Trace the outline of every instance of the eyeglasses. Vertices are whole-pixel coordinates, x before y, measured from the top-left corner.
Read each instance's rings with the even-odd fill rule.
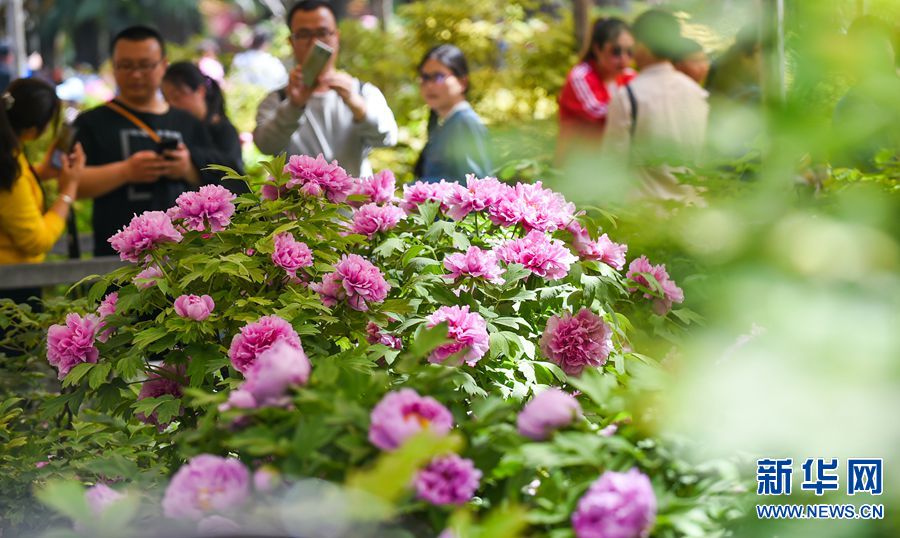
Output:
[[[292,40],[297,41],[306,41],[313,38],[320,39],[325,39],[332,36],[336,33],[337,30],[320,28],[316,30],[300,29],[294,32],[291,36]]]
[[[438,84],[442,83],[448,78],[453,75],[442,73],[435,73],[431,74],[423,73],[418,74],[418,80],[420,84],[424,84],[430,82],[434,82]]]
[[[142,72],[144,73],[149,72],[159,66],[162,60],[154,62],[143,62],[135,64],[128,62],[114,63],[114,69],[128,73],[135,72]]]
[[[612,55],[617,57],[625,55],[632,57],[634,56],[634,48],[627,48],[617,45],[612,47],[611,52]]]

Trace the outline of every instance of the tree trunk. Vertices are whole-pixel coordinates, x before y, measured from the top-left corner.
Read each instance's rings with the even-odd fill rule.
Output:
[[[589,37],[590,25],[590,12],[592,0],[573,0],[575,35],[576,43],[579,48],[584,47]]]
[[[378,18],[380,27],[382,31],[386,31],[389,25],[393,10],[393,0],[371,0],[371,8],[375,16]]]

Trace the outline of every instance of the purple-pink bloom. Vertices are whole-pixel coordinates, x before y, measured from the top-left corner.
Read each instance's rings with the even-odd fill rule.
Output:
[[[291,156],[283,171],[289,173],[291,177],[285,186],[289,189],[297,188],[305,194],[312,196],[320,196],[324,194],[331,201],[337,203],[344,202],[354,186],[353,179],[336,161],[328,163],[324,158],[321,153],[315,158],[304,155],[297,155]]]
[[[449,357],[464,352],[462,358],[469,366],[473,366],[482,358],[489,348],[489,338],[486,326],[486,321],[477,313],[469,313],[469,306],[442,306],[434,313],[426,318],[427,322],[427,327],[432,328],[443,322],[447,323],[448,336],[453,342],[439,346],[433,350],[429,358],[429,362],[436,363],[442,363]]]
[[[141,261],[141,257],[161,244],[168,242],[180,242],[183,237],[174,227],[169,217],[163,211],[149,211],[138,216],[134,216],[130,223],[117,233],[107,240],[119,254],[121,259],[126,261],[137,262]]]
[[[424,468],[417,473],[414,481],[418,498],[426,501],[434,505],[461,505],[471,500],[479,486],[482,472],[474,466],[473,460],[462,458],[454,453],[446,456],[435,458]]]
[[[185,381],[185,365],[180,365],[174,366],[164,365],[160,370],[149,374],[147,379],[142,384],[137,399],[142,400],[148,398],[158,398],[165,395],[170,395],[176,398],[181,398],[183,394],[183,384]],[[165,429],[166,423],[160,423],[155,410],[149,417],[142,413],[137,413],[136,418],[144,423],[156,425],[160,430]]]
[[[653,299],[653,309],[656,314],[663,316],[669,311],[674,303],[681,303],[684,299],[683,291],[670,278],[666,270],[665,264],[651,265],[645,255],[631,261],[626,277],[650,290],[656,290],[655,286],[651,283],[643,273],[650,273],[659,285],[662,291],[662,297],[657,297],[650,293],[644,292],[643,296],[647,299]],[[628,292],[636,292],[637,288],[631,287]]]
[[[299,335],[287,321],[275,315],[261,317],[257,322],[249,323],[240,329],[240,333],[233,338],[229,350],[229,357],[234,367],[240,372],[245,373],[250,365],[264,352],[280,340],[284,340],[294,348],[303,351]]]
[[[234,401],[229,400],[229,405],[226,409],[232,407],[249,408],[286,405],[288,401],[285,395],[289,387],[307,384],[311,367],[302,347],[297,348],[283,339],[277,341],[268,349],[262,352],[244,373],[245,380],[236,392],[239,392]]]
[[[562,195],[551,190],[543,188],[541,181],[534,184],[519,183],[511,189],[493,205],[489,206],[489,214],[491,221],[500,226],[513,226],[521,223],[526,231],[535,230],[551,232],[564,227],[574,218],[575,205],[566,201]]]
[[[517,427],[520,434],[531,439],[540,441],[546,439],[553,431],[569,425],[582,414],[581,406],[573,396],[557,388],[550,388],[534,396],[524,407],[517,417]]]
[[[321,284],[313,284],[309,287],[321,295],[323,302],[326,306],[334,306],[338,300],[346,298],[350,307],[359,311],[368,311],[368,304],[384,302],[390,287],[379,269],[366,259],[356,254],[344,254],[335,266],[335,272],[325,275]]]
[[[366,197],[365,203],[373,203],[384,204],[396,202],[396,180],[392,170],[386,169],[375,174],[374,176],[358,179],[351,194],[358,195],[362,195]]]
[[[392,451],[399,447],[410,437],[424,430],[440,435],[446,435],[453,426],[453,418],[449,410],[433,398],[420,396],[415,390],[409,388],[387,393],[371,412],[371,422],[369,432],[369,440],[381,450]]]
[[[657,501],[649,477],[633,467],[630,471],[624,473],[607,471],[591,485],[587,492],[581,497],[571,519],[576,538],[639,538],[648,536],[654,523],[657,509]]]
[[[375,323],[370,321],[367,325],[367,342],[371,344],[381,344],[393,349],[398,350],[402,349],[402,339],[395,335],[390,334],[384,331]]]
[[[498,262],[496,254],[492,251],[485,251],[475,246],[470,246],[466,252],[449,254],[444,261],[444,267],[450,272],[445,278],[455,280],[461,277],[467,277],[480,278],[496,284],[503,283],[502,275],[503,271]]]
[[[563,278],[568,274],[571,264],[577,261],[576,257],[569,251],[561,241],[549,237],[543,232],[536,230],[532,230],[525,237],[508,241],[496,247],[495,251],[500,258],[507,263],[517,263],[534,273],[549,280],[555,280]]]
[[[284,268],[290,277],[297,278],[296,273],[298,269],[313,266],[312,250],[303,242],[298,242],[290,232],[284,232],[275,236],[274,241],[274,250],[272,256],[272,260],[275,265]]]
[[[279,188],[275,183],[275,177],[270,176],[265,179],[260,191],[261,198],[265,200],[273,201],[278,199],[287,189],[284,187]]]
[[[365,235],[370,239],[374,234],[393,229],[406,215],[402,209],[393,205],[379,205],[375,203],[368,203],[354,211],[350,228],[351,233]]]
[[[235,509],[245,503],[250,493],[250,479],[248,470],[239,460],[232,458],[224,458],[207,454],[203,454],[193,458],[180,468],[167,487],[162,503],[165,516],[170,518],[198,520],[211,512],[227,512]]]
[[[446,202],[449,208],[447,212],[449,216],[455,220],[461,220],[472,211],[484,211],[509,195],[511,187],[492,177],[478,179],[474,175],[468,174],[465,187],[452,191],[447,198]]]
[[[197,191],[191,191],[183,193],[176,198],[176,205],[167,211],[167,215],[173,220],[183,220],[183,224],[187,230],[202,231],[208,230],[216,232],[226,229],[235,210],[233,202],[235,195],[221,185],[204,185]]]
[[[281,480],[280,474],[275,468],[268,466],[262,466],[253,473],[253,482],[255,490],[265,493],[274,490]]]
[[[97,484],[85,491],[85,499],[94,517],[100,517],[108,506],[123,498],[123,494],[114,490],[103,484]]]
[[[332,308],[336,306],[338,302],[347,297],[343,287],[341,277],[336,273],[329,273],[324,275],[321,283],[314,283],[309,285],[310,289],[319,294],[324,305]]]
[[[195,321],[202,321],[208,318],[216,306],[211,296],[207,295],[198,296],[192,294],[190,295],[180,295],[174,302],[174,309],[177,315],[181,317],[191,319]]]
[[[418,181],[412,184],[408,184],[403,187],[404,193],[403,200],[400,205],[402,209],[408,213],[411,213],[417,210],[420,204],[428,202],[439,202],[441,205],[441,210],[446,212],[449,207],[448,200],[454,192],[465,190],[466,188],[455,182],[448,182],[443,179],[436,183]]]
[[[610,240],[608,236],[604,233],[595,241],[591,240],[586,228],[576,221],[572,221],[567,228],[574,238],[572,244],[582,259],[601,261],[617,270],[621,270],[625,264],[628,246],[624,244],[618,244]]]
[[[612,349],[611,335],[613,331],[601,318],[586,308],[582,308],[575,316],[566,311],[562,317],[554,315],[548,320],[540,342],[541,349],[545,356],[560,367],[569,375],[579,376],[586,366],[599,367],[605,364]]]
[[[103,329],[106,325],[105,319],[107,316],[115,314],[118,297],[118,292],[111,292],[102,300],[97,310],[97,314],[101,320],[98,327],[98,331]],[[111,328],[98,333],[97,340],[105,343],[115,329]]]
[[[74,366],[83,363],[97,363],[99,353],[95,345],[95,341],[100,325],[100,317],[89,313],[83,317],[75,313],[71,313],[66,316],[65,325],[56,324],[51,326],[48,331],[47,352],[48,362],[58,369],[58,378],[63,379]]]
[[[157,280],[164,276],[160,268],[155,265],[151,265],[137,274],[132,281],[138,289],[146,289],[154,286],[157,284]]]

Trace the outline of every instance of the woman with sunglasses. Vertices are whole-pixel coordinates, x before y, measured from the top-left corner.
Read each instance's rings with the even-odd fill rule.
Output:
[[[635,42],[626,23],[618,18],[599,19],[594,23],[590,41],[578,64],[570,71],[559,98],[560,137],[557,152],[558,157],[564,157],[577,144],[595,147],[602,137],[605,128],[608,105],[618,88],[627,84],[636,74],[631,68]]]
[[[51,165],[50,156],[54,153],[50,150],[43,163],[33,166],[25,155],[23,143],[36,140],[59,114],[60,102],[53,87],[38,79],[15,79],[0,99],[0,264],[40,263],[64,231],[66,220],[77,193],[79,181],[85,165],[85,156],[80,144],[75,144],[71,154],[61,156],[61,169],[57,170]],[[40,296],[40,288],[2,291],[0,296],[21,303],[33,296]],[[52,177],[58,178],[58,195],[52,204],[47,203],[41,181]]]
[[[464,181],[467,174],[483,177],[489,174],[491,164],[488,154],[488,137],[486,128],[466,99],[469,88],[468,67],[465,57],[460,49],[452,45],[447,44],[436,47],[427,52],[418,68],[421,95],[430,109],[428,128],[428,141],[419,157],[414,170],[415,176],[425,181],[436,182],[442,179],[459,182]]]

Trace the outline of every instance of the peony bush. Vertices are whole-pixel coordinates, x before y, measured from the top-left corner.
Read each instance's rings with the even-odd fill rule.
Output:
[[[76,477],[104,502],[129,502],[133,510],[113,521],[76,519],[77,526],[118,525],[121,532],[139,525],[183,533],[286,532],[288,527],[347,536],[405,530],[419,536],[664,536],[689,528],[715,530],[733,499],[724,476],[681,460],[678,444],[652,436],[653,380],[664,374],[658,362],[635,351],[633,320],[670,332],[678,323],[666,315],[684,296],[663,267],[637,257],[625,273],[627,247],[589,229],[574,205],[540,183],[509,185],[492,178],[469,177],[465,183],[418,183],[398,188],[390,171],[358,179],[321,157],[295,156],[263,163],[270,176],[254,193],[236,197],[215,185],[182,195],[170,211],[141,214],[109,241],[129,265],[101,278],[90,290],[87,309],[69,313],[46,331],[46,359],[63,381],[63,392],[44,403],[44,415],[66,416],[57,434],[83,429],[129,442],[119,465],[85,465],[91,449],[71,450],[36,471],[44,501],[58,509],[84,492],[48,479]],[[341,509],[322,519],[329,499],[341,499]],[[278,506],[294,515],[287,519],[271,516]]]

